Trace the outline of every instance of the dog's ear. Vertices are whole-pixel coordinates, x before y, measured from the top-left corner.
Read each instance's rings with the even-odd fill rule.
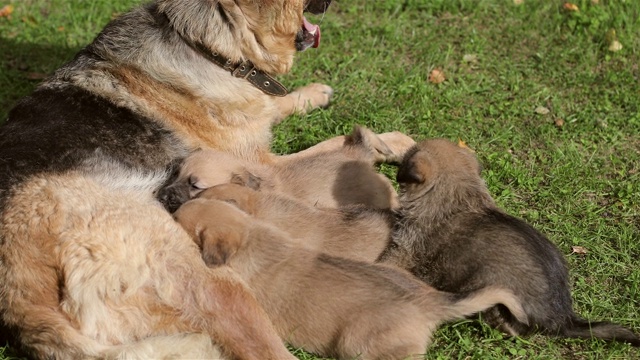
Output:
[[[202,257],[205,263],[209,266],[218,266],[227,264],[240,248],[244,245],[248,238],[248,231],[244,223],[232,223],[230,224],[211,224],[203,229],[198,234],[200,238]]]
[[[398,183],[415,184],[422,184],[425,180],[422,174],[417,171],[415,164],[412,160],[411,162],[406,162],[399,168],[397,173],[396,180]]]
[[[260,177],[253,174],[246,170],[244,170],[240,173],[233,173],[230,183],[245,186],[257,191],[260,190],[263,181]]]
[[[351,134],[345,137],[345,145],[352,146],[360,146],[368,151],[373,153],[374,157],[377,162],[386,162],[388,157],[392,157],[394,154],[384,141],[377,136],[374,132],[367,128],[356,124]]]
[[[403,162],[398,171],[396,179],[398,183],[411,184],[431,184],[436,175],[435,164],[422,152],[418,151],[414,155]]]
[[[202,257],[205,263],[209,266],[218,266],[226,264],[236,251],[237,247],[232,244],[234,243],[225,236],[223,236],[216,231],[212,231],[211,229],[203,229],[199,234],[200,238]]]

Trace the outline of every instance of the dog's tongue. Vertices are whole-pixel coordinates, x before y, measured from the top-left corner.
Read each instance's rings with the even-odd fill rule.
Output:
[[[314,40],[313,48],[317,48],[319,46],[321,34],[319,26],[311,23],[305,18],[307,17],[303,17],[303,26],[306,32],[307,32],[313,36]]]

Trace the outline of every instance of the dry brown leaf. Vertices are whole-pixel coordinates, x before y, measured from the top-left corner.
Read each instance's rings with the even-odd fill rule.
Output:
[[[588,253],[588,251],[585,247],[579,246],[572,246],[572,253],[578,254],[580,255],[584,255]]]
[[[429,82],[433,83],[434,84],[439,84],[445,81],[445,76],[442,70],[438,69],[433,69],[435,70],[432,70],[429,76]]]
[[[563,6],[564,9],[568,11],[579,11],[579,10],[578,6],[572,3],[566,2],[565,2]]]
[[[524,0],[513,0],[513,3],[516,5],[520,5],[524,3]]]
[[[13,12],[14,10],[14,6],[10,4],[8,5],[6,5],[0,9],[0,17],[6,17],[10,16]]]
[[[554,121],[554,122],[557,127],[563,127],[564,123],[564,120],[560,118],[559,118]]]
[[[458,139],[458,146],[462,148],[466,149],[472,152],[476,152],[474,150],[469,147],[466,143],[466,142],[461,139]]]

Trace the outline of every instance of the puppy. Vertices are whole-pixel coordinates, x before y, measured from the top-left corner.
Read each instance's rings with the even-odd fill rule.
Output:
[[[389,242],[393,225],[393,214],[390,210],[372,209],[361,206],[350,206],[337,209],[329,208],[320,208],[308,205],[297,199],[273,192],[259,192],[244,186],[233,184],[223,184],[208,189],[200,194],[197,198],[206,199],[217,199],[231,202],[253,217],[276,227],[285,233],[294,241],[307,248],[333,256],[338,256],[372,263],[376,261]],[[209,254],[216,255],[221,255],[226,252],[218,251]]]
[[[408,152],[397,174],[397,179],[400,184],[400,210],[391,245],[381,257],[383,262],[395,264],[410,271],[424,281],[438,289],[462,294],[496,286],[512,290],[525,310],[529,323],[525,325],[502,306],[497,306],[484,313],[484,318],[492,324],[511,334],[527,334],[537,330],[547,334],[567,337],[596,338],[628,342],[636,346],[640,345],[640,338],[630,330],[618,325],[606,322],[589,322],[574,314],[568,282],[568,271],[562,254],[545,236],[523,221],[507,214],[497,207],[480,175],[480,166],[473,152],[442,139],[423,141]]]
[[[17,103],[0,129],[0,320],[15,333],[19,343],[32,359],[190,358],[293,359],[254,297],[232,270],[207,268],[190,238],[153,197],[179,161],[198,149],[213,148],[258,163],[276,163],[279,159],[270,152],[271,126],[287,115],[326,105],[332,92],[327,85],[314,84],[289,93],[273,77],[290,71],[296,51],[319,45],[319,27],[308,22],[302,12],[324,13],[331,0],[154,0],[113,20],[93,41],[36,88],[33,93]]]
[[[388,209],[397,206],[397,195],[389,179],[375,171],[374,164],[384,162],[399,162],[406,151],[416,143],[408,136],[395,132],[377,135],[367,128],[356,126],[351,134],[328,140],[298,154],[284,156],[275,164],[267,165],[244,160],[229,154],[211,150],[207,150],[196,152],[185,160],[175,180],[160,191],[158,197],[168,210],[173,212],[184,202],[193,197],[203,190],[219,184],[233,182],[259,190],[283,193],[303,201],[314,206],[335,208],[357,204],[376,209]],[[311,153],[308,157],[305,152]]]
[[[389,267],[339,258],[306,248],[275,227],[253,218],[232,204],[212,199],[217,194],[208,194],[211,189],[203,192],[202,196],[184,204],[174,215],[201,248],[205,262],[212,266],[226,264],[238,273],[248,284],[274,323],[281,337],[294,346],[316,353],[341,359],[394,359],[421,358],[437,326],[444,322],[477,312],[499,303],[505,304],[520,321],[527,321],[511,292],[496,288],[485,288],[478,292],[457,296],[436,290],[422,283],[409,274]],[[233,203],[242,206],[247,202],[241,200]]]

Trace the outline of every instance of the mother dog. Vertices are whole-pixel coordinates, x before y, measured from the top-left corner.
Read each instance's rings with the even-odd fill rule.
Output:
[[[331,88],[316,83],[288,94],[271,76],[289,71],[296,51],[319,45],[319,28],[305,20],[303,12],[323,13],[331,0],[160,0],[115,19],[91,43],[13,109],[0,132],[0,311],[3,323],[15,331],[21,346],[36,359],[205,357],[209,358],[276,359],[293,358],[277,336],[269,320],[240,280],[230,271],[207,268],[201,259],[199,249],[154,199],[154,192],[166,179],[173,164],[196,148],[213,147],[256,162],[278,161],[269,153],[270,125],[289,114],[328,104]]]

